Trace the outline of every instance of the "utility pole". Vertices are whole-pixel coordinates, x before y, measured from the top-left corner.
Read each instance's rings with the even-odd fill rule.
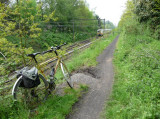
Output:
[[[99,29],[103,28],[101,26],[101,19],[99,17],[98,22]]]
[[[104,20],[104,30],[105,28],[105,18]]]
[[[75,31],[74,33],[75,27],[74,29],[75,25],[73,20],[73,42],[75,39]]]

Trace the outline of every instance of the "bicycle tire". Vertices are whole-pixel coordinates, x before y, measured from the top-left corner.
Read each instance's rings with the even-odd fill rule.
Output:
[[[12,90],[13,99],[16,101],[23,102],[29,102],[29,103],[34,101],[35,100],[39,101],[37,102],[41,101],[46,100],[49,94],[48,89],[49,84],[44,77],[40,74],[39,75],[40,81],[41,81],[40,85],[36,86],[38,87],[32,88],[28,88],[20,87],[20,83],[22,82],[22,76],[19,77],[15,83]]]
[[[71,78],[70,74],[65,64],[64,63],[60,63],[61,69],[64,76],[64,78],[67,82],[67,83],[71,89],[72,88],[74,87],[73,82]]]

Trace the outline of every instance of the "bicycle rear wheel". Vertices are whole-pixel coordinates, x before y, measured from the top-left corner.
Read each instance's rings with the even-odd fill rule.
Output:
[[[13,87],[12,91],[13,99],[20,102],[25,100],[25,98],[29,97],[24,93],[28,91],[24,89],[26,88],[19,87],[19,86],[22,81],[22,76],[20,76],[16,81]]]
[[[38,101],[42,101],[46,99],[47,99],[49,93],[48,92],[48,88],[49,84],[48,83],[45,79],[40,73],[39,76],[41,82],[37,87],[33,88],[28,88],[20,87],[21,81],[22,83],[22,76],[19,77],[15,83],[12,90],[13,99],[20,102],[27,102],[29,103],[37,101],[40,102]]]
[[[61,69],[64,76],[64,78],[67,82],[67,83],[71,89],[72,87],[73,89],[73,82],[67,68],[65,64],[64,63],[60,63]]]

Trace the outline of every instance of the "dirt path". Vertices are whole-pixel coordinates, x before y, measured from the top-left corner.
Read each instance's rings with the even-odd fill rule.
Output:
[[[116,43],[118,39],[118,36],[104,51],[97,59],[98,63],[99,62],[98,66],[94,69],[84,69],[81,71],[77,73],[71,77],[79,83],[84,83],[89,85],[89,89],[88,93],[83,96],[78,103],[77,102],[73,108],[73,112],[66,118],[69,119],[100,119],[101,114],[105,106],[105,103],[110,94],[112,87],[114,76],[113,72],[113,68],[112,63],[113,53],[115,49]]]

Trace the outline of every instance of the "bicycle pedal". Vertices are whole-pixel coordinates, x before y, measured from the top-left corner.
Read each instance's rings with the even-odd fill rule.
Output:
[[[51,83],[49,83],[49,89],[54,90],[56,86],[57,85],[53,82]]]

